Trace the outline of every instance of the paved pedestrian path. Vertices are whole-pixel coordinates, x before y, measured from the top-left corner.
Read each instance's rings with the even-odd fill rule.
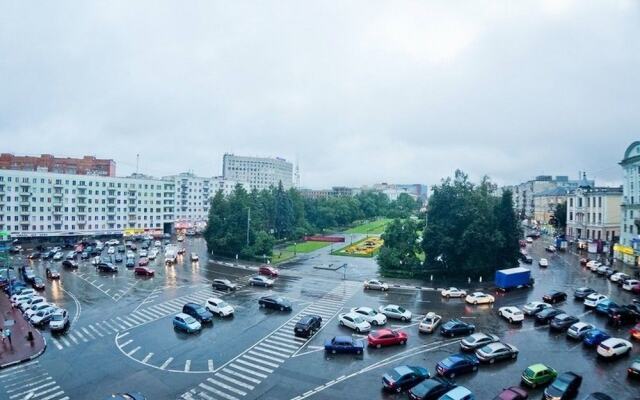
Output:
[[[347,300],[357,291],[362,290],[362,284],[355,282],[343,282],[321,298],[305,308],[267,336],[230,361],[213,371],[211,376],[195,387],[183,394],[181,398],[185,400],[239,400],[253,390],[282,364],[293,355],[312,338],[299,338],[294,335],[293,330],[297,321],[305,315],[314,314],[322,316],[323,321],[328,321],[337,313],[341,311]]]
[[[35,360],[27,363],[22,364],[0,371],[0,387],[3,389],[0,393],[0,398],[10,400],[21,400],[25,399],[44,400],[69,400],[64,391],[39,363]]]
[[[10,332],[11,340],[8,338],[0,342],[0,368],[5,368],[14,364],[35,358],[44,352],[46,345],[45,339],[40,332],[32,327],[19,310],[12,308],[9,297],[2,292],[0,295],[0,327],[5,335]],[[33,340],[28,339],[29,332],[31,333]]]

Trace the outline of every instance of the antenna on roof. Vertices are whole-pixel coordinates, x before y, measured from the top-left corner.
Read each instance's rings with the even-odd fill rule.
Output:
[[[136,154],[136,175],[138,175],[139,171],[139,154],[140,153]]]

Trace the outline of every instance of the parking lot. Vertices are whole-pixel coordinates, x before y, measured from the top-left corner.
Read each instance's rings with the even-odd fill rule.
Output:
[[[417,290],[415,282],[408,282],[405,288],[391,288],[388,292],[362,290],[362,278],[375,276],[374,260],[329,256],[329,249],[322,249],[283,267],[272,288],[253,287],[246,283],[254,270],[208,262],[204,240],[189,237],[183,244],[187,253],[173,266],[166,266],[160,256],[149,265],[155,270],[155,277],[138,277],[120,263],[118,274],[99,273],[89,261],[83,261],[77,270],[60,269],[61,281],[48,281],[45,293],[48,300],[68,310],[72,322],[69,331],[59,335],[45,334],[49,344],[47,351],[38,360],[13,371],[0,371],[0,384],[7,390],[3,378],[44,372],[64,393],[56,397],[48,398],[50,385],[35,384],[23,393],[40,399],[86,398],[86,389],[91,388],[97,398],[119,391],[142,391],[148,398],[241,399],[259,399],[346,398],[362,399],[377,398],[406,398],[406,394],[388,394],[381,390],[381,375],[389,369],[402,364],[425,366],[433,375],[437,361],[459,351],[459,338],[444,338],[438,334],[419,334],[417,324],[426,312],[434,312],[446,319],[459,318],[476,326],[476,332],[493,333],[520,350],[516,360],[481,366],[477,372],[456,377],[456,383],[470,388],[479,399],[491,399],[504,387],[519,384],[522,371],[531,364],[542,362],[560,371],[575,371],[584,377],[579,399],[592,391],[603,391],[617,399],[631,399],[640,397],[640,385],[626,378],[626,368],[640,351],[635,342],[631,355],[612,361],[599,361],[595,350],[535,324],[530,317],[517,326],[497,317],[497,308],[507,305],[521,306],[554,289],[567,291],[569,300],[557,306],[567,312],[606,330],[614,337],[628,338],[628,327],[616,329],[606,324],[606,320],[572,299],[573,287],[589,286],[623,304],[630,303],[633,297],[614,284],[580,266],[576,255],[568,253],[550,255],[545,252],[542,238],[528,250],[536,261],[543,256],[549,257],[550,267],[541,270],[535,262],[531,267],[536,283],[535,287],[497,295],[494,305],[470,305],[459,299],[443,299],[437,290]],[[365,306],[376,308],[389,304],[400,305],[413,312],[413,320],[406,322],[391,320],[385,326],[405,331],[408,335],[407,344],[377,349],[367,347],[362,355],[328,354],[323,351],[324,340],[334,336],[345,335],[361,339],[366,337],[338,324],[338,315],[354,307]],[[203,304],[208,297],[220,297],[236,309],[233,317],[214,317],[212,326],[205,325],[200,333],[190,334],[172,329],[171,320],[187,301]],[[293,327],[300,316],[315,313],[323,318],[322,329],[307,340],[293,336]],[[285,296],[292,301],[292,311],[283,311],[259,308],[257,299],[270,293]],[[235,292],[214,291],[209,283],[216,278],[227,278],[239,286]],[[318,269],[318,265],[341,262],[349,263],[347,271]],[[45,267],[58,263],[41,260],[27,261],[43,277]],[[540,397],[543,389],[530,390],[530,398]],[[188,254],[198,252],[200,261],[192,263]],[[478,282],[464,289],[484,288]],[[20,256],[14,263],[27,262]]]

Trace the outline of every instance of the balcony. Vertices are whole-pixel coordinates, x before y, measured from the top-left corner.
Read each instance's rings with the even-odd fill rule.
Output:
[[[30,211],[28,209],[26,210],[21,210],[19,213],[19,215],[23,216],[27,216],[30,215]]]
[[[53,187],[56,188],[63,188],[63,186],[62,182],[57,182],[53,184]]]
[[[130,222],[134,222],[137,221],[137,217],[134,215],[129,215],[128,217],[128,221]]]
[[[59,198],[63,197],[63,193],[61,192],[57,192],[53,194],[54,199],[55,198]]]
[[[86,215],[87,213],[84,209],[84,207],[82,210],[79,208],[76,213],[78,215]]]
[[[20,206],[28,206],[30,205],[30,201],[26,200],[28,201],[21,200],[19,203]]]
[[[31,185],[28,183],[20,183],[19,185],[20,187],[24,187],[29,188]]]
[[[62,215],[63,213],[62,209],[54,209],[53,214],[54,215]]]

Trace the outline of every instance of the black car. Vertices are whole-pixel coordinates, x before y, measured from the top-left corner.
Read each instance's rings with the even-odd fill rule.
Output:
[[[116,266],[111,263],[104,262],[100,262],[97,266],[98,271],[103,272],[118,272],[118,270],[117,266]]]
[[[608,322],[614,325],[620,326],[624,325],[633,324],[638,320],[637,315],[626,306],[617,306],[609,309],[607,313],[608,315]]]
[[[11,254],[15,254],[19,253],[22,249],[21,246],[15,246],[15,245],[10,247],[9,251]]]
[[[614,274],[620,272],[620,271],[613,269],[608,269],[605,275],[606,275],[607,279],[608,278]]]
[[[39,276],[35,276],[31,282],[32,287],[36,290],[44,290],[45,288],[45,284],[44,280],[40,277]]]
[[[78,268],[78,264],[76,261],[70,260],[64,260],[61,265],[66,268],[76,269]]]
[[[561,310],[556,308],[548,308],[546,309],[541,311],[536,314],[535,317],[537,323],[547,323],[553,318],[556,316],[564,313],[565,312]]]
[[[42,254],[42,259],[48,260],[49,259],[53,258],[53,257],[55,254],[55,252],[51,251],[47,251]]]
[[[322,320],[321,316],[315,315],[305,315],[298,321],[294,327],[294,332],[295,336],[308,337],[312,335],[319,330],[321,326]]]
[[[114,261],[117,263],[119,263],[123,262],[124,258],[123,257],[120,253],[116,253],[114,257]]]
[[[117,248],[116,247],[118,253],[125,253],[126,251],[126,249],[124,245],[118,245]]]
[[[45,272],[48,279],[60,279],[60,275],[58,271],[56,269],[52,268],[46,268]]]
[[[640,319],[640,305],[638,304],[634,301],[632,304],[628,304],[623,306],[622,307],[626,309],[630,312],[635,315],[637,319]]]
[[[544,397],[546,400],[557,399],[561,400],[574,398],[577,394],[582,381],[582,377],[572,372],[566,372],[559,375],[544,391]]]
[[[227,279],[222,279],[218,278],[213,280],[212,285],[213,289],[217,290],[228,291],[232,291],[236,290],[237,286]]]
[[[29,267],[22,267],[22,276],[24,281],[27,282],[31,282],[33,281],[35,277],[35,273],[33,269]]]
[[[199,304],[195,303],[186,303],[183,307],[182,312],[193,317],[198,321],[202,323],[213,323],[213,314],[209,311]]]
[[[447,322],[441,326],[440,333],[443,336],[449,336],[451,337],[463,335],[468,335],[472,334],[475,330],[475,325],[471,324],[455,319]]]
[[[282,311],[291,311],[292,307],[291,303],[286,299],[282,297],[272,296],[265,296],[260,298],[258,302],[260,307],[270,308],[275,309]]]
[[[553,291],[549,293],[548,293],[543,296],[543,300],[544,302],[554,304],[560,302],[566,301],[567,297],[567,293],[560,291]]]
[[[28,259],[37,259],[41,258],[41,253],[36,251],[36,252],[31,253],[28,257]]]
[[[551,330],[560,331],[566,331],[569,327],[575,323],[579,322],[579,318],[574,316],[562,313],[555,316],[551,321],[549,326]]]
[[[576,299],[583,300],[588,296],[593,293],[597,293],[594,289],[587,287],[581,287],[574,290],[574,298]]]
[[[399,393],[415,386],[426,379],[430,377],[429,371],[424,367],[405,365],[401,365],[384,374],[382,378],[383,388],[388,391]]]
[[[127,258],[125,265],[127,268],[131,268],[135,267],[135,259],[133,258]]]
[[[81,254],[80,258],[84,260],[84,259],[88,259],[90,257],[90,253],[86,251],[83,251]]]
[[[526,254],[522,254],[520,255],[520,259],[523,263],[527,264],[531,264],[533,263],[533,259],[530,255]]]
[[[420,383],[412,388],[408,392],[409,398],[413,400],[434,400],[438,399],[443,395],[457,386],[451,381],[445,378],[439,377],[436,377],[424,380]]]

